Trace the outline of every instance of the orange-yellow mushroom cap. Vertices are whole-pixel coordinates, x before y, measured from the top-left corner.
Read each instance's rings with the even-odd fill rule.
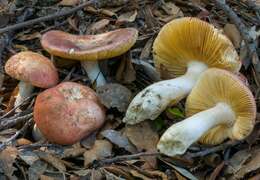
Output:
[[[209,67],[215,67],[235,72],[240,70],[241,64],[237,53],[230,40],[217,29],[212,25],[196,18],[185,17],[183,18],[175,19],[163,26],[157,37],[154,42],[153,49],[154,62],[157,69],[160,73],[163,78],[173,78],[185,74],[189,62],[196,61],[204,63]]]

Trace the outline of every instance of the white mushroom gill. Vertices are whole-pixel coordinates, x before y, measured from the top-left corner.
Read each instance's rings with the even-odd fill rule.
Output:
[[[154,120],[165,110],[167,106],[171,105],[173,102],[177,102],[183,98],[188,95],[202,73],[208,68],[206,64],[197,61],[193,61],[188,64],[187,72],[183,75],[177,78],[168,80],[161,81],[153,84],[149,86],[137,94],[132,101],[129,106],[123,121],[128,124],[134,124],[138,123],[147,119]]]

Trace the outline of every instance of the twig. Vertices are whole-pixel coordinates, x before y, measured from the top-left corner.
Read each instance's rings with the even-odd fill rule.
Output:
[[[85,7],[90,5],[94,3],[95,1],[96,0],[91,0],[86,2],[85,2],[69,10],[65,10],[54,14],[42,17],[27,21],[20,23],[5,27],[0,29],[0,34],[6,32],[15,30],[19,29],[36,24],[41,22],[53,20],[58,18],[70,15],[84,8]]]
[[[141,153],[140,153],[129,155],[115,156],[117,157],[107,159],[103,159],[96,161],[94,161],[93,166],[93,167],[97,168],[98,167],[103,166],[107,164],[110,164],[118,162],[131,160],[139,158],[145,156],[155,156],[162,155],[158,152],[143,152]]]
[[[26,115],[15,118],[8,118],[3,121],[0,122],[0,130],[1,130],[12,127],[13,126],[21,122],[22,122],[27,119],[32,118],[33,114],[34,113],[28,113],[30,114],[26,114]]]
[[[253,62],[253,65],[257,65],[260,66],[257,58],[256,43],[250,36],[248,32],[248,29],[237,15],[225,2],[225,0],[213,0],[217,6],[225,12],[225,13],[235,25],[241,34],[241,35],[245,42],[248,50],[248,57],[250,60],[253,56],[254,57],[256,58],[256,62]],[[247,69],[251,62],[251,61],[245,61],[244,64]],[[256,68],[256,71],[260,72],[260,68]]]
[[[225,150],[226,148],[238,145],[238,144],[242,142],[236,141],[229,141],[226,143],[222,144],[218,146],[213,147],[199,152],[193,153],[187,153],[186,157],[187,156],[189,158],[202,157],[207,155],[210,154],[220,151]]]
[[[26,122],[20,130],[19,130],[12,136],[8,139],[2,143],[0,145],[0,151],[1,151],[7,146],[13,143],[13,142],[19,135],[24,133],[29,126],[30,126],[32,122],[32,118],[30,119],[28,119],[30,120]]]

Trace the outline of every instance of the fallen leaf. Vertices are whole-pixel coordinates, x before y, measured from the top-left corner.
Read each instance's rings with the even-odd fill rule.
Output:
[[[225,169],[224,173],[227,174],[235,174],[241,169],[243,164],[251,157],[251,153],[247,150],[242,150],[240,151],[239,151],[233,155],[230,159],[228,163],[228,165]]]
[[[148,121],[145,121],[135,125],[127,125],[124,131],[124,135],[137,147],[138,151],[146,150],[155,150],[156,148],[156,146],[159,140],[159,137],[157,133],[151,127]]]
[[[16,177],[12,175],[16,169],[13,165],[18,154],[18,152],[16,148],[12,147],[8,147],[1,151],[0,152],[0,172],[2,172],[10,179],[16,179]]]
[[[47,162],[54,167],[60,171],[63,172],[67,171],[66,170],[66,168],[64,164],[61,159],[60,159],[56,157],[50,153],[41,151],[35,151],[35,152],[39,157],[41,159]]]
[[[87,149],[91,149],[93,146],[96,140],[96,132],[91,133],[89,136],[88,136],[84,138],[80,141],[80,143],[83,147]]]
[[[211,174],[209,178],[209,180],[216,180],[219,175],[221,171],[224,167],[225,166],[225,162],[223,162],[219,164],[214,170]]]
[[[164,162],[166,164],[174,169],[183,176],[186,177],[191,180],[198,180],[198,178],[197,178],[187,170],[181,167],[176,166],[160,158],[160,160]]]
[[[108,108],[117,108],[120,112],[124,112],[126,111],[131,99],[132,95],[131,91],[124,86],[116,83],[110,83],[96,88],[96,91],[100,99],[102,104],[106,106]]]
[[[93,34],[97,33],[101,30],[105,28],[110,22],[110,20],[106,19],[102,19],[90,25],[90,27],[87,31],[86,33],[89,34]]]
[[[74,6],[78,4],[79,4],[80,0],[63,0],[61,1],[57,4],[64,6]]]
[[[121,62],[117,70],[116,75],[116,80],[122,83],[127,84],[128,84],[136,80],[136,73],[134,69],[131,61],[131,57],[129,53],[127,53],[122,56],[123,57]]]
[[[40,159],[39,158],[33,151],[29,150],[25,150],[27,149],[19,151],[18,155],[26,164],[31,165],[36,161]]]
[[[40,175],[40,180],[57,180],[57,178],[45,175]],[[70,180],[71,180],[71,179],[70,178]]]
[[[242,40],[241,36],[239,31],[234,24],[226,24],[224,27],[224,31],[225,35],[229,38],[235,47],[238,48],[240,47],[240,44]]]
[[[64,150],[64,154],[63,154],[62,158],[70,158],[77,157],[83,155],[86,150],[85,148],[77,147],[75,148],[68,148]]]
[[[41,34],[38,32],[33,32],[35,33],[27,34],[22,34],[24,33],[18,34],[16,35],[16,39],[20,40],[21,41],[26,41],[35,39],[40,38],[41,38]]]
[[[258,170],[260,167],[260,149],[257,149],[252,152],[252,157],[250,161],[246,162],[247,163],[243,165],[243,166],[237,173],[233,175],[233,177],[238,178],[242,178],[248,173]]]
[[[16,140],[17,147],[18,146],[31,144],[33,143],[29,140],[25,138],[20,138]]]
[[[151,38],[146,42],[146,43],[143,49],[142,50],[139,58],[142,60],[147,59],[150,57],[151,52],[153,44],[153,40],[155,39]]]
[[[105,167],[103,168],[106,169],[108,171],[113,173],[114,174],[122,177],[129,180],[134,180],[134,179],[129,173],[129,168],[124,168],[120,166],[113,165],[109,165],[111,166]]]
[[[134,22],[136,18],[138,13],[137,12],[136,10],[128,12],[127,12],[120,15],[118,18],[116,23],[130,22]]]
[[[88,150],[84,153],[84,166],[87,167],[95,160],[103,159],[104,158],[108,157],[112,155],[112,145],[109,141],[105,140],[96,140],[94,146],[93,145],[92,149]]]
[[[127,137],[123,136],[120,132],[113,130],[104,130],[106,131],[102,131],[101,134],[103,136],[114,144],[121,148],[123,148],[127,151],[131,152],[132,153],[136,153],[137,151],[134,145],[129,141]]]
[[[168,3],[164,3],[161,7],[167,14],[172,16],[172,18],[183,17],[184,15],[180,8],[173,3],[171,2],[166,2]]]
[[[38,160],[36,161],[32,164],[28,170],[28,176],[29,180],[38,180],[41,175],[46,171],[47,167],[47,163],[43,162],[45,161]]]

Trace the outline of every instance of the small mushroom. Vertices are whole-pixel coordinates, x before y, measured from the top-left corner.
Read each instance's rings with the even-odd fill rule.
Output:
[[[73,35],[65,32],[54,30],[48,32],[43,35],[41,41],[43,48],[51,54],[64,58],[77,60],[81,61],[81,64],[87,73],[92,83],[96,81],[96,86],[103,86],[106,82],[104,77],[100,71],[98,64],[98,60],[108,59],[113,57],[118,56],[128,51],[135,43],[137,39],[138,33],[137,29],[131,28],[123,28],[101,34],[95,35]]]
[[[128,124],[135,124],[148,119],[154,120],[170,105],[176,103],[188,95],[199,77],[208,67],[216,67],[235,72],[239,71],[241,64],[237,53],[230,40],[211,25],[203,21],[196,18],[185,17],[183,18],[176,19],[168,23],[162,28],[154,42],[153,47],[153,54],[155,66],[161,77],[165,79],[173,78],[175,79],[166,80],[155,83],[147,87],[136,95],[129,106],[123,121]]]
[[[254,98],[251,92],[237,76],[228,71],[215,68],[211,68],[203,73],[188,97],[186,103],[186,114],[188,118],[171,126],[162,136],[157,146],[161,153],[171,156],[182,154],[184,153],[190,145],[199,140],[200,143],[213,145],[218,144],[229,138],[237,140],[241,140],[248,136],[253,129],[255,123],[256,113],[256,106]]]
[[[33,90],[34,86],[42,88],[49,88],[55,86],[58,82],[59,81],[58,77],[58,73],[56,68],[50,60],[42,55],[29,51],[25,51],[14,55],[10,58],[8,60],[5,65],[5,70],[7,74],[16,79],[20,80],[19,84],[18,85],[19,91],[14,105],[16,106],[22,103],[26,98],[30,96]]]
[[[105,121],[105,109],[101,104],[95,92],[91,88],[72,82],[64,82],[52,88],[46,90],[39,94],[36,99],[34,109],[34,120],[36,124],[43,136],[50,141],[59,144],[71,144],[75,143],[84,137],[87,136],[101,127]]]

